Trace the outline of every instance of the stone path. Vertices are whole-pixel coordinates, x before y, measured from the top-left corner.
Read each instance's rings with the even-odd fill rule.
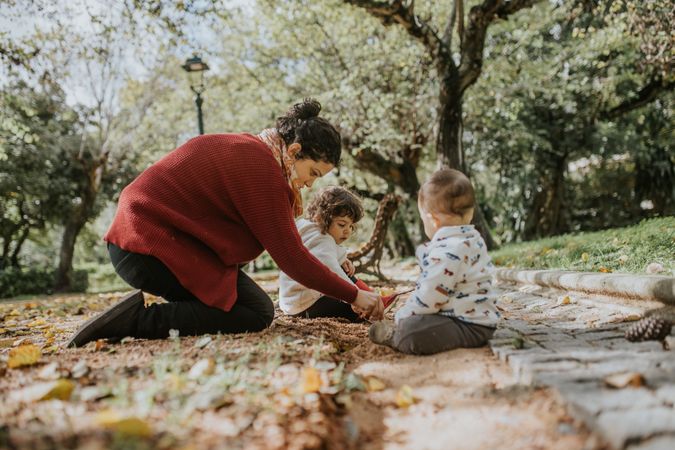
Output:
[[[520,383],[552,387],[558,390],[573,415],[582,421],[612,448],[636,450],[675,450],[675,338],[672,334],[667,340],[673,350],[666,350],[660,342],[629,343],[623,336],[625,329],[645,311],[662,305],[654,302],[622,300],[571,294],[537,286],[501,285],[503,290],[498,305],[504,310],[505,321],[491,342],[492,352],[511,366]],[[611,388],[606,381],[609,376],[633,373],[633,379],[638,387]]]

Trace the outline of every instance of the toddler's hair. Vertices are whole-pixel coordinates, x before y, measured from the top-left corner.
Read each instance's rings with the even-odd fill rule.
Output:
[[[307,218],[318,225],[323,234],[327,231],[334,217],[349,216],[355,224],[362,219],[364,212],[360,199],[356,194],[345,188],[337,186],[330,186],[319,191],[309,204],[307,208]]]
[[[468,177],[458,170],[452,169],[442,169],[433,173],[430,177],[419,190],[418,199],[427,211],[463,216],[475,205],[474,191],[473,187]]]

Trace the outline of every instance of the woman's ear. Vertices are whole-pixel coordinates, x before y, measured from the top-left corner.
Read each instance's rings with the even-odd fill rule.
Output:
[[[296,157],[296,156],[302,149],[302,145],[296,142],[288,146],[287,151],[288,155],[292,157]]]

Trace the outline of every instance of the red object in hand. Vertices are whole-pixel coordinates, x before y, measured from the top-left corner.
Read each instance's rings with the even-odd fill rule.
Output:
[[[359,289],[371,292],[373,291],[366,283],[359,279],[356,279],[355,284]]]
[[[413,291],[415,289],[413,288],[406,290],[387,296],[381,296],[385,310],[391,306],[392,306],[395,301],[397,300],[400,295],[408,293]]]

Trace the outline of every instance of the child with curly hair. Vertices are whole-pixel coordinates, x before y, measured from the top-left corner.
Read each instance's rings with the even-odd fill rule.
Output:
[[[371,290],[362,281],[354,278],[355,268],[347,258],[347,250],[340,245],[351,236],[357,223],[362,219],[364,212],[360,198],[344,187],[331,186],[320,191],[308,205],[306,218],[296,220],[297,228],[303,243],[311,254],[343,279],[355,283],[360,289]],[[341,317],[353,322],[362,321],[360,314],[349,304],[334,298],[326,296],[315,290],[305,287],[281,271],[280,276],[279,305],[285,314],[309,318],[324,317]]]
[[[419,191],[418,206],[425,232],[431,241],[419,247],[416,253],[422,271],[415,289],[405,304],[395,315],[395,323],[384,321],[374,323],[369,330],[369,336],[373,342],[391,347],[401,352],[413,354],[431,354],[458,348],[481,347],[492,337],[500,317],[494,302],[492,265],[484,240],[471,223],[475,206],[474,191],[470,181],[462,172],[450,168],[436,171]]]

